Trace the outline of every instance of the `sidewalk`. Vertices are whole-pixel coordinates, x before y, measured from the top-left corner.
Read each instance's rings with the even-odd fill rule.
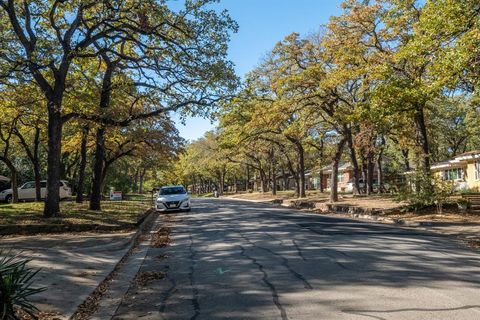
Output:
[[[0,250],[11,250],[33,260],[29,263],[29,267],[42,268],[35,278],[35,286],[47,287],[46,291],[32,297],[33,301],[42,312],[49,314],[48,319],[67,319],[74,313],[77,308],[87,297],[112,270],[129,249],[132,238],[136,232],[106,234],[88,233],[14,237],[1,239]]]
[[[69,233],[27,236],[16,236],[0,237],[0,251],[15,253],[32,260],[27,266],[34,268],[40,268],[40,272],[34,278],[35,287],[44,287],[48,289],[34,296],[30,299],[40,309],[39,320],[70,319],[82,303],[93,294],[115,269],[121,260],[129,253],[131,249],[135,249],[136,244],[158,215],[152,212],[143,221],[136,230],[123,232],[107,233]]]

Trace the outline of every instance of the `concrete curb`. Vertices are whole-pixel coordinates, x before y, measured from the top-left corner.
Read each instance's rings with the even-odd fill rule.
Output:
[[[109,283],[114,276],[132,253],[132,252],[138,244],[141,235],[146,232],[150,225],[154,220],[158,218],[158,214],[154,209],[149,209],[146,214],[142,218],[137,230],[131,238],[123,256],[116,264],[109,269],[107,274],[103,280],[99,282],[97,286],[87,295],[81,296],[81,301],[78,305],[73,313],[69,315],[63,315],[68,319],[75,319],[77,314],[79,314],[82,306],[89,300],[89,298],[95,295],[97,290],[103,291],[101,287],[106,285],[108,289],[109,287],[108,281]]]
[[[134,278],[137,274],[141,267],[150,247],[151,237],[150,237],[140,242],[136,248],[137,250],[126,258],[123,265],[118,269],[118,273],[112,280],[107,291],[99,304],[98,308],[95,312],[89,319],[96,320],[100,320],[111,319],[115,314],[122,301],[124,296],[128,291]],[[155,214],[156,220],[150,230],[150,232],[159,228],[162,222],[158,218],[159,214]]]

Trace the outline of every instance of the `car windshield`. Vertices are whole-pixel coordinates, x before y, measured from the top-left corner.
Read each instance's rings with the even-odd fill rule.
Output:
[[[185,194],[186,192],[184,188],[182,187],[169,187],[165,188],[161,188],[160,193],[160,195],[170,195],[181,194]]]

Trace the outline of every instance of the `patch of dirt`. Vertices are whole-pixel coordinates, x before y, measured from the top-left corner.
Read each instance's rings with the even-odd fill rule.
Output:
[[[145,286],[155,280],[162,279],[167,275],[163,272],[151,271],[147,271],[145,272],[141,272],[137,274],[134,280],[134,283],[141,286]]]
[[[416,212],[406,212],[404,213],[398,212],[386,215],[386,217],[396,219],[402,219],[408,221],[428,221],[451,222],[471,222],[480,223],[480,215],[476,214],[464,213],[459,212],[457,209],[444,209],[442,214],[438,214],[434,208],[426,208],[428,209],[423,209]]]

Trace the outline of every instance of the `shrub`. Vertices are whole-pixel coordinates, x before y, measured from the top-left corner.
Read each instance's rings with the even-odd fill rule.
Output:
[[[17,309],[35,318],[35,314],[38,310],[29,300],[31,296],[45,290],[45,288],[33,288],[33,278],[39,271],[26,266],[32,260],[20,258],[18,255],[0,252],[0,320],[7,320],[18,319],[17,314]]]
[[[459,193],[462,194],[477,193],[479,192],[479,188],[477,187],[473,187],[471,188],[466,188],[459,190]]]
[[[437,213],[442,213],[443,205],[446,201],[455,191],[455,187],[453,181],[445,181],[438,177],[430,175],[426,175],[417,171],[409,177],[409,182],[400,189],[397,196],[398,200],[405,201],[416,210],[430,206],[435,205],[437,209]]]

